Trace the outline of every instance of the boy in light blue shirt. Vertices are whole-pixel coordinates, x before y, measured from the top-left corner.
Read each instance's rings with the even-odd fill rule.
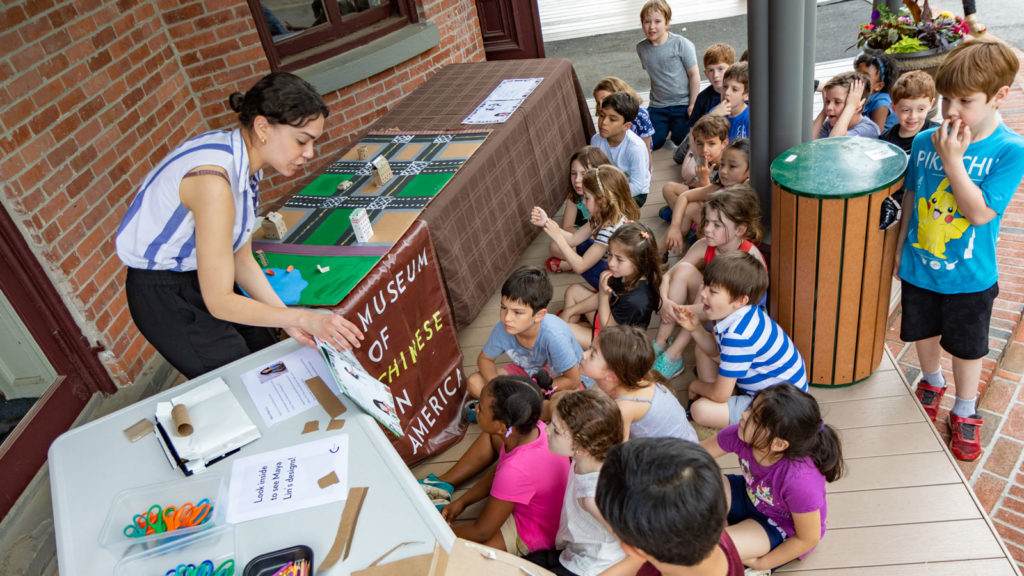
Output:
[[[628,178],[631,194],[638,207],[642,207],[645,203],[648,195],[651,176],[649,151],[642,139],[630,130],[631,125],[637,114],[639,104],[626,92],[618,92],[608,96],[603,100],[598,119],[598,133],[591,137],[591,145],[601,149],[608,157]]]

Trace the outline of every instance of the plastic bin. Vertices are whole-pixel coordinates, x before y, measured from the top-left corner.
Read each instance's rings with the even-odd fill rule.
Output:
[[[306,545],[296,545],[269,553],[263,554],[251,560],[246,566],[242,576],[271,576],[290,562],[305,560],[309,565],[308,575],[313,576],[313,550]]]
[[[163,575],[173,571],[181,564],[198,566],[205,561],[211,561],[214,571],[229,560],[234,561],[236,551],[234,526],[224,525],[174,540],[156,548],[134,555],[125,557],[115,565],[114,576],[123,576]],[[234,574],[240,574],[240,568],[236,564]]]
[[[125,490],[115,496],[99,535],[99,545],[117,554],[132,555],[164,545],[176,540],[225,524],[227,501],[226,485],[219,474],[205,474],[187,478]],[[125,536],[124,529],[132,523],[134,515],[143,514],[154,505],[179,507],[187,503],[196,504],[205,498],[212,504],[209,520],[198,526],[137,537]]]

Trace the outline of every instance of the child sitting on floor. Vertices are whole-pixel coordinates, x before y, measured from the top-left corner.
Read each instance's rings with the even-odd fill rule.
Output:
[[[835,430],[823,422],[817,402],[808,394],[792,386],[775,386],[760,391],[737,425],[731,425],[701,443],[714,458],[732,452],[738,456],[742,475],[730,474],[725,476],[728,511],[726,530],[735,544],[739,556],[749,568],[766,572],[811,552],[825,534],[827,509],[825,483],[838,480],[844,468],[840,440]]]
[[[722,97],[724,75],[729,66],[735,63],[735,51],[731,46],[725,43],[716,43],[709,47],[703,55],[704,73],[709,83],[707,87],[700,91],[688,119],[691,132],[697,121],[704,116],[711,113],[722,116],[727,114],[719,107]],[[692,144],[691,139],[689,145],[679,146],[673,156],[675,162],[683,165],[681,169],[684,183],[688,181],[694,177],[694,158],[690,148]]]
[[[682,182],[667,182],[663,187],[662,192],[666,205],[659,212],[659,217],[671,223],[676,217],[676,206],[678,199],[692,189],[697,189],[719,184],[718,170],[722,154],[728,142],[729,121],[721,116],[707,115],[694,125],[689,137],[693,144],[691,153],[695,156],[694,175],[693,179]]]
[[[554,546],[569,469],[568,459],[550,452],[545,424],[541,421],[542,393],[537,384],[527,377],[502,375],[489,382],[482,391],[476,410],[482,434],[452,468],[440,476],[432,475],[420,482],[435,492],[447,492],[449,499],[454,488],[486,469],[497,459],[497,465],[463,495],[441,509],[442,515],[451,525],[467,506],[483,499],[487,500],[478,518],[471,522],[453,525],[456,536],[522,556],[536,550],[546,550]]]
[[[713,193],[723,188],[744,184],[749,181],[750,152],[750,141],[744,137],[729,143],[720,155],[720,160],[716,169],[717,181],[705,186],[691,189],[680,195],[675,204],[675,208],[672,213],[671,224],[666,234],[664,245],[665,251],[674,251],[685,252],[684,240],[692,244],[695,240],[696,225],[700,222],[703,202]]]
[[[876,138],[881,134],[875,122],[859,114],[865,102],[864,94],[871,80],[859,72],[845,72],[831,78],[822,88],[824,106],[814,121],[812,132],[816,139],[831,137],[850,136]]]
[[[659,288],[662,276],[656,241],[652,232],[643,223],[634,222],[623,225],[613,233],[608,243],[608,270],[602,273],[598,293],[593,293],[585,284],[572,284],[565,292],[565,307],[561,317],[568,322],[577,340],[584,349],[589,348],[593,338],[602,328],[618,324],[636,326],[644,329],[648,327],[653,312],[660,308]],[[589,324],[574,322],[581,314],[589,320]]]
[[[865,103],[862,111],[862,115],[871,119],[879,128],[883,132],[891,128],[898,122],[893,107],[894,100],[890,95],[890,91],[899,74],[898,63],[890,56],[883,53],[870,55],[861,53],[854,62],[854,68],[859,72],[870,79],[869,88],[870,94]]]
[[[615,402],[600,390],[589,389],[565,393],[558,402],[547,429],[549,449],[552,453],[570,458],[571,465],[562,508],[562,513],[554,549],[531,552],[527,559],[562,576],[596,576],[625,557],[617,539],[607,529],[594,501],[600,470],[609,450],[623,441],[623,426],[620,412]]]
[[[539,207],[533,207],[530,216],[531,223],[543,229],[553,241],[552,253],[557,249],[556,261],[548,260],[548,270],[559,272],[571,270],[582,276],[594,291],[599,287],[601,273],[607,269],[606,256],[608,240],[617,228],[629,221],[639,219],[639,209],[630,195],[629,183],[622,171],[612,165],[602,165],[588,171],[584,176],[582,184],[583,201],[591,216],[588,222],[572,233],[564,230]]]
[[[622,544],[628,558],[606,573],[648,576],[659,574],[684,574],[690,576],[743,576],[744,568],[731,538],[724,528],[728,509],[720,469],[708,451],[691,443],[672,438],[643,438],[613,447],[600,473],[596,495],[598,509]]]
[[[689,394],[691,401],[690,412],[695,423],[716,428],[738,423],[741,414],[750,406],[753,395],[762,389],[777,385],[791,385],[806,391],[808,386],[804,363],[792,340],[761,307],[757,306],[768,288],[768,274],[763,262],[748,252],[738,250],[714,257],[705,268],[700,300],[704,317],[714,322],[714,336],[708,333],[694,311],[686,307],[677,307],[680,326],[690,332],[700,350],[709,358],[719,357],[717,375],[702,374],[690,385]],[[737,387],[742,395],[732,395]]]
[[[630,193],[639,208],[645,204],[649,190],[651,171],[650,149],[630,128],[637,115],[639,107],[638,101],[625,92],[617,92],[603,99],[598,115],[598,133],[591,137],[591,145],[600,148],[608,157],[628,178]]]
[[[570,159],[568,190],[568,195],[563,207],[562,229],[572,234],[589,220],[590,214],[583,203],[582,184],[584,174],[589,170],[598,166],[611,163],[605,154],[598,148],[587,145],[578,150]],[[551,272],[559,272],[551,267],[559,261],[558,257],[553,257],[545,264]],[[552,255],[559,254],[556,244],[552,241],[550,248]]]
[[[706,320],[700,307],[694,305],[698,301],[703,280],[702,271],[715,256],[739,250],[747,252],[764,264],[758,245],[762,237],[759,198],[749,185],[737,185],[713,193],[702,205],[701,224],[702,236],[678,263],[671,268],[665,277],[660,288],[662,299],[661,315],[662,319],[653,344],[657,357],[653,368],[667,379],[671,379],[683,370],[682,353],[691,340],[688,330],[680,330],[673,341],[671,338],[680,321],[676,312],[680,305],[690,305],[702,321]],[[698,351],[698,366],[708,360]]]
[[[500,321],[495,326],[477,359],[478,372],[469,376],[467,386],[470,396],[478,399],[485,384],[501,374],[532,376],[543,369],[553,375],[553,387],[558,390],[577,390],[581,383],[579,366],[582,350],[573,337],[572,331],[566,323],[555,315],[546,312],[553,293],[553,288],[545,272],[538,267],[524,266],[514,271],[501,287]],[[496,367],[495,360],[505,353],[512,363]]]
[[[582,373],[595,381],[596,386],[611,396],[618,404],[623,416],[625,439],[640,437],[669,436],[695,442],[697,438],[695,431],[687,419],[685,411],[674,394],[657,380],[658,376],[650,371],[654,361],[654,353],[645,332],[636,327],[626,326],[613,326],[601,331],[591,347],[584,355],[581,365]]]
[[[595,115],[600,118],[603,101],[611,94],[621,92],[628,94],[637,102],[638,108],[637,114],[629,129],[642,139],[650,150],[654,129],[647,109],[643,107],[642,99],[636,91],[624,81],[618,77],[608,76],[599,81],[593,90],[593,96],[595,100]]]

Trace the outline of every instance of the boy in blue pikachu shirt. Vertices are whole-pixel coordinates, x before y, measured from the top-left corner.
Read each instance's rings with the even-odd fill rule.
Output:
[[[941,350],[951,353],[957,400],[949,415],[952,452],[958,459],[972,461],[981,456],[981,418],[977,412],[977,396],[983,357],[988,353],[988,332],[993,302],[998,293],[996,250],[1001,218],[1024,175],[1024,139],[1001,123],[998,110],[1014,81],[1020,63],[1011,48],[997,40],[982,38],[966,42],[951,51],[936,73],[936,87],[942,98],[943,123],[937,128],[920,132],[913,141],[905,183],[904,213],[896,264],[902,284],[902,340],[915,343],[923,375],[915,393],[934,422],[945,387],[940,365]]]

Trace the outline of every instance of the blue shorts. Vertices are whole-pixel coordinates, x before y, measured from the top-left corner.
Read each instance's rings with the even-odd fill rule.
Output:
[[[731,503],[727,518],[727,524],[732,525],[751,518],[760,524],[770,540],[770,549],[774,549],[787,539],[785,532],[757,509],[751,501],[747,493],[745,481],[743,476],[734,474],[725,474],[729,481],[731,492]]]
[[[607,270],[607,261],[603,258],[592,267],[581,274],[591,287],[596,291],[599,287],[600,277],[603,271]],[[576,253],[582,257],[595,242],[594,238],[589,238],[575,247]]]

